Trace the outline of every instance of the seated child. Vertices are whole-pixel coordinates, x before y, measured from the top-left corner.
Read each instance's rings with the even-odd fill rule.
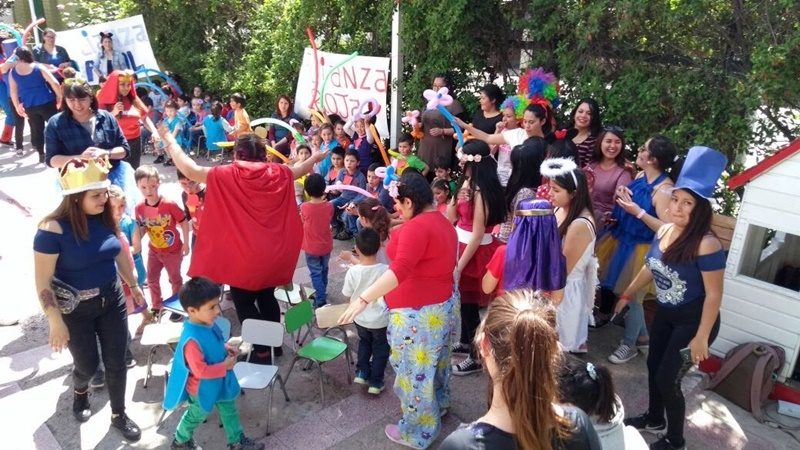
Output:
[[[398,142],[398,150],[401,156],[398,162],[397,171],[398,175],[402,175],[406,168],[411,168],[420,172],[423,176],[427,176],[430,170],[429,166],[423,161],[415,155],[413,153],[413,146],[414,140],[409,134],[403,133]]]
[[[330,164],[327,172],[321,175],[325,176],[325,180],[328,185],[334,185],[340,174],[343,171],[344,165],[345,150],[341,147],[337,147],[332,148],[329,156],[330,160]],[[336,196],[328,196],[332,198]]]
[[[451,168],[445,166],[437,165],[434,169],[434,177],[433,182],[436,182],[438,180],[443,180],[449,184],[450,188],[451,196],[456,193],[456,181],[452,180],[451,175]]]
[[[162,405],[165,410],[175,410],[186,400],[189,405],[178,425],[170,449],[199,449],[193,440],[194,431],[216,407],[223,427],[226,432],[229,450],[262,450],[265,444],[255,442],[244,435],[236,403],[240,387],[233,370],[239,350],[226,344],[222,332],[214,320],[222,313],[219,306],[219,286],[206,278],[198,277],[189,280],[181,289],[179,295],[180,302],[189,317],[184,323],[182,333],[177,345]]]
[[[385,247],[388,240],[391,223],[391,219],[385,208],[375,198],[366,198],[353,208],[355,214],[358,222],[362,228],[369,228],[375,230],[379,235],[381,242],[381,246],[376,255],[376,259],[380,263],[388,264],[389,262],[386,252]],[[343,250],[340,254],[340,259],[350,264],[358,264],[359,260],[357,256],[348,250]]]
[[[628,450],[647,449],[647,445],[637,429],[623,424],[624,412],[622,401],[615,393],[611,374],[605,366],[597,365],[584,361],[566,353],[562,367],[558,371],[559,399],[560,403],[569,403],[582,409],[589,417],[600,439],[603,449],[624,449]]]
[[[177,105],[174,101],[170,100],[165,103],[163,121],[182,149],[186,149],[186,144],[183,139],[183,135],[184,119],[178,115]],[[163,150],[164,149],[159,149],[160,154],[154,161],[154,163],[163,163],[168,166],[175,164],[170,159],[165,161]],[[161,145],[163,147],[163,141]]]
[[[373,161],[373,156],[377,149],[372,136],[368,129],[370,125],[375,123],[375,117],[355,121],[350,128],[346,128],[344,132],[352,133],[352,146],[360,154],[359,166],[359,170],[366,174]]]
[[[376,301],[369,304],[365,310],[355,317],[355,324],[359,338],[356,369],[355,383],[369,386],[368,394],[379,395],[384,389],[384,372],[390,353],[390,349],[387,338],[387,330],[389,317],[388,309],[382,297]],[[356,237],[356,251],[359,257],[359,263],[351,267],[347,272],[342,290],[343,295],[350,297],[350,302],[359,302],[361,293],[370,286],[388,269],[388,265],[377,262],[376,255],[381,246],[381,240],[378,232],[369,228],[363,228]]]
[[[341,194],[330,202],[335,207],[334,218],[331,223],[336,233],[335,239],[340,240],[350,240],[357,231],[354,226],[349,228],[346,223],[347,212],[343,211],[349,203],[357,203],[364,199],[364,196],[355,192],[348,190],[340,190]],[[366,185],[366,178],[358,169],[359,154],[354,150],[349,150],[344,159],[344,169],[339,171],[335,184],[355,186],[364,189]]]
[[[340,118],[334,122],[334,132],[335,138],[338,143],[338,145],[347,150],[350,147],[351,141],[350,137],[345,133],[345,121]]]
[[[304,236],[302,245],[302,249],[305,254],[312,284],[315,290],[315,306],[320,307],[326,304],[326,293],[327,289],[329,260],[333,245],[330,230],[330,223],[335,213],[334,206],[324,198],[325,183],[320,174],[311,174],[306,177],[305,184],[305,190],[310,199],[300,205],[300,214],[303,225]]]
[[[223,107],[220,101],[216,101],[211,104],[210,114],[206,115],[202,122],[203,131],[206,137],[206,146],[210,152],[216,152],[223,149],[216,144],[227,141],[227,134],[233,131],[233,127],[221,115]]]

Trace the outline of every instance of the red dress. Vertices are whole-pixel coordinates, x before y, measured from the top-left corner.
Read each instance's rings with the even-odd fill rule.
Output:
[[[299,255],[303,238],[302,224],[296,206],[293,175],[289,168],[281,164],[237,161],[232,164],[212,168],[208,175],[202,226],[198,232],[196,245],[189,270],[189,276],[205,276],[216,282],[252,291],[281,285],[291,282]]]
[[[490,294],[484,294],[481,287],[482,279],[486,272],[486,268],[500,243],[491,237],[491,229],[487,228],[484,234],[484,240],[460,274],[459,287],[462,303],[484,306],[488,305],[492,297]],[[471,233],[473,228],[473,221],[474,205],[472,201],[459,201],[457,205],[458,219],[456,226],[459,238],[459,257],[466,250],[468,234],[464,231]]]

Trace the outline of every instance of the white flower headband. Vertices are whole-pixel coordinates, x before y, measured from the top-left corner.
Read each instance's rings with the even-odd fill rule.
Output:
[[[575,172],[577,165],[571,158],[551,158],[545,160],[540,167],[540,174],[550,179],[566,175],[567,173],[571,174],[576,187],[578,186],[578,181]]]
[[[469,154],[464,154],[460,147],[456,152],[456,156],[460,162],[466,163],[467,162],[478,162],[478,163],[482,160],[482,156],[480,154],[474,155]]]

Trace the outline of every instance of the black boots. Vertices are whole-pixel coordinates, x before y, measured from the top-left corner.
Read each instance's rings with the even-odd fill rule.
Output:
[[[141,436],[141,431],[137,424],[132,421],[125,413],[114,416],[112,414],[111,422],[111,426],[118,429],[126,440],[133,442],[138,441]]]
[[[73,412],[74,416],[78,421],[82,423],[87,421],[91,416],[91,412],[88,399],[89,393],[87,389],[86,391],[82,393],[74,392],[73,407]]]

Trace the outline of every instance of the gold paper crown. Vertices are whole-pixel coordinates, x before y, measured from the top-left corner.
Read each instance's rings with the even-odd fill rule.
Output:
[[[60,170],[60,183],[63,190],[61,195],[67,195],[95,189],[107,188],[110,184],[108,177],[110,166],[107,156],[95,159],[85,160],[78,158],[70,159]]]

